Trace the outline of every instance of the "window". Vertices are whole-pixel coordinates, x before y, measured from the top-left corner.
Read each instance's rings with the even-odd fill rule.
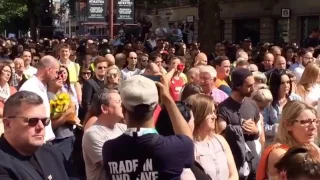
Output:
[[[240,43],[242,41],[247,38],[250,38],[252,42],[253,45],[256,46],[260,40],[260,19],[235,19],[237,20],[233,20],[234,34],[233,32],[234,36],[233,39],[234,39],[236,43]]]
[[[281,46],[285,42],[284,31],[287,31],[283,29],[283,25],[281,23],[281,19],[279,18],[275,18],[274,21],[274,37],[273,41],[275,45],[279,45]]]
[[[300,41],[302,45],[304,40],[304,39],[308,37],[314,28],[319,27],[320,23],[320,16],[303,16],[305,17],[301,17],[301,37]]]

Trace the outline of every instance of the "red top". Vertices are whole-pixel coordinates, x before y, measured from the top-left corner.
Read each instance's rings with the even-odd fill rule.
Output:
[[[154,112],[153,117],[154,122],[156,125],[160,112],[161,112],[161,108],[160,105],[157,105],[157,106]]]
[[[180,92],[183,86],[184,86],[184,82],[182,78],[181,77],[177,77],[180,79],[176,79],[176,77],[175,77],[171,79],[170,88],[169,86],[170,90],[170,94],[174,100],[175,101],[179,101]]]

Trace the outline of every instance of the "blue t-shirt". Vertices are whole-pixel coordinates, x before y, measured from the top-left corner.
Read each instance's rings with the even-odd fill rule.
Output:
[[[155,134],[148,134],[137,137],[133,137],[124,134],[113,140],[108,140],[103,146],[102,152],[104,168],[105,168],[108,179],[130,179],[130,174],[136,170],[140,159],[145,161],[142,172],[139,179],[162,180],[180,180],[180,176],[182,172],[183,168],[189,168],[194,162],[194,149],[192,140],[188,137],[183,135],[163,136]],[[160,137],[156,140],[153,146],[152,141],[156,135]],[[151,154],[147,159],[143,158],[147,154]]]

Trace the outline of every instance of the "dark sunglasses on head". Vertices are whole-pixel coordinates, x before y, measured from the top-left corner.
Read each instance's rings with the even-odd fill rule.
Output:
[[[26,121],[30,127],[33,127],[37,125],[40,120],[44,126],[45,126],[49,125],[50,121],[50,118],[46,117],[42,118],[33,117],[35,118],[22,117],[18,117],[12,116],[14,117],[9,117],[6,119],[17,119],[15,118],[23,119],[25,123]]]

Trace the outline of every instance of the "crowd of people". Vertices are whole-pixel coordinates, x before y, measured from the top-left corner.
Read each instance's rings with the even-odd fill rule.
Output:
[[[148,38],[115,45],[106,40],[78,39],[43,39],[36,43],[30,40],[0,39],[0,113],[1,119],[0,136],[0,180],[52,179],[127,180],[131,179],[190,180],[196,179],[203,180],[313,180],[320,179],[320,152],[318,134],[320,107],[320,29],[315,29],[300,48],[295,43],[281,46],[271,45],[266,43],[253,48],[250,39],[245,39],[239,44],[232,44],[226,41],[216,44],[212,54],[204,54],[198,42],[168,42],[159,28],[157,33],[148,32]],[[70,105],[64,109],[54,109],[54,104],[61,94],[67,94],[70,99]]]

